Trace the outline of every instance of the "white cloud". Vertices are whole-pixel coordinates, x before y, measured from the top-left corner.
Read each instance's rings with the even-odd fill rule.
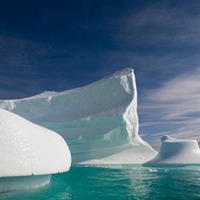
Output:
[[[188,74],[183,74],[165,83],[159,88],[153,91],[147,91],[145,101],[139,106],[139,110],[141,117],[141,131],[145,133],[143,133],[144,137],[147,137],[151,140],[157,140],[159,135],[160,136],[166,133],[171,134],[178,138],[196,138],[200,141],[200,70],[198,69]]]

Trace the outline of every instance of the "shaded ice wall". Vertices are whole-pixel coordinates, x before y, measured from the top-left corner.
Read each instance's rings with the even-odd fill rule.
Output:
[[[27,119],[33,122],[53,130],[59,133],[66,139],[71,151],[73,163],[99,163],[103,164],[108,163],[142,163],[150,159],[155,156],[155,151],[145,142],[138,135],[137,97],[135,77],[132,69],[125,69],[125,70],[118,72],[112,76],[99,81],[84,87],[56,93],[57,92],[46,92],[29,98],[13,100],[0,100],[0,107],[18,114]]]

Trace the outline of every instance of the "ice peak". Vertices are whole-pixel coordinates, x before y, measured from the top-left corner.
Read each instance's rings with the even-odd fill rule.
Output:
[[[109,76],[109,78],[115,78],[126,75],[131,74],[135,73],[133,72],[135,71],[131,68],[125,68],[123,69],[118,71],[113,74],[114,75]]]

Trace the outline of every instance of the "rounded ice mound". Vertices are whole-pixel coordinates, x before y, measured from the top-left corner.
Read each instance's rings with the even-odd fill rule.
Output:
[[[61,136],[54,132],[46,128],[37,125],[17,115],[7,111],[0,109],[0,171],[0,183],[2,182],[2,178],[9,177],[13,177],[39,175],[48,175],[56,173],[68,171],[71,165],[71,155],[68,147],[65,141]]]
[[[145,163],[144,162],[144,166],[169,166],[173,165],[177,166],[188,165],[200,164],[200,151],[197,140],[187,140],[175,139],[167,135],[161,137],[161,142],[159,152],[156,157],[149,161]]]

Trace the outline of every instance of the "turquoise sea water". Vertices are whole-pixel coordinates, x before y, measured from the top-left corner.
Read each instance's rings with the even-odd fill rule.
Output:
[[[197,167],[187,168],[165,168],[167,169],[146,168],[139,166],[123,166],[117,165],[115,166],[98,167],[80,166],[73,166],[69,173],[57,174],[52,176],[51,183],[41,188],[31,190],[14,192],[4,193],[0,194],[0,199],[3,200],[65,200],[69,199],[84,200],[147,200],[193,200],[200,199],[200,171]]]

